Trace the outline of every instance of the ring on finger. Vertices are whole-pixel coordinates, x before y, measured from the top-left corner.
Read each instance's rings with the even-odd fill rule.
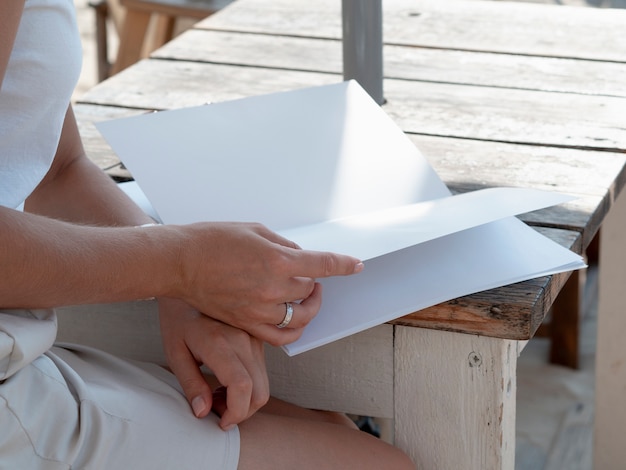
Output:
[[[285,315],[281,323],[277,324],[277,328],[281,329],[287,327],[291,321],[291,320],[293,316],[293,307],[292,303],[288,302],[285,302]]]

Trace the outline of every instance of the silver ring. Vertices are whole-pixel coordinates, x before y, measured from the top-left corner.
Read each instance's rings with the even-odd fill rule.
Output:
[[[289,324],[292,318],[293,314],[293,307],[292,303],[288,302],[285,303],[286,310],[284,318],[281,323],[277,324],[277,328],[281,329],[287,327]]]

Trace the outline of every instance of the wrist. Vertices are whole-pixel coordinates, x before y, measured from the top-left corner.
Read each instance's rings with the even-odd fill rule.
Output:
[[[153,276],[155,283],[154,297],[183,298],[185,290],[184,273],[185,266],[184,259],[184,248],[186,244],[186,237],[182,226],[164,225],[152,222],[138,226],[141,235],[144,239],[152,260],[157,262],[153,265],[154,272]]]

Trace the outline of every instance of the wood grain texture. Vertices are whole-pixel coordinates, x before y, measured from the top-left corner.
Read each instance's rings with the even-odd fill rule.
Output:
[[[626,63],[587,61],[564,58],[525,56],[484,52],[469,52],[460,50],[391,45],[384,46],[384,75],[388,78],[444,83],[466,84],[513,89],[523,89],[611,96],[626,96],[621,77],[626,73]],[[152,54],[154,58],[264,67],[282,70],[298,70],[342,74],[342,46],[340,40],[290,36],[272,36],[261,34],[196,29],[187,32],[184,39],[175,39]]]
[[[626,407],[623,402],[626,391],[626,362],[624,352],[624,339],[626,335],[626,315],[624,311],[624,291],[626,284],[626,251],[624,247],[624,234],[626,230],[626,194],[622,193],[606,219],[601,232],[599,266],[598,333],[596,363],[595,418],[594,445],[594,469],[609,469],[621,467],[626,457],[623,435],[623,425],[626,421]]]
[[[626,38],[619,33],[626,22],[626,11],[613,10],[610,15],[589,8],[561,7],[554,5],[534,5],[512,2],[467,1],[385,0],[383,7],[383,35],[385,43],[426,47],[554,57],[567,57],[611,61],[626,61]],[[197,27],[218,30],[251,32],[280,35],[337,39],[341,37],[341,3],[333,0],[319,0],[315,2],[295,2],[291,0],[279,0],[269,3],[263,0],[253,0],[243,4],[234,3],[217,14],[209,21],[200,22]]]
[[[266,347],[266,354],[271,387],[273,395],[305,407],[332,410],[360,415],[388,418],[393,418],[393,378],[394,358],[393,350],[394,336],[393,325],[381,325],[319,348],[291,357],[278,348]]]
[[[454,192],[464,192],[491,187],[516,186],[560,191],[579,197],[572,202],[521,216],[522,220],[532,225],[566,229],[580,232],[583,236],[583,248],[589,244],[597,232],[600,223],[613,202],[614,195],[620,193],[626,179],[623,169],[626,162],[626,154],[614,152],[598,152],[469,140],[465,139],[410,135],[415,144],[430,162],[440,176]],[[101,106],[78,104],[75,109],[78,116],[87,153],[102,168],[118,168],[116,176],[129,178],[129,174],[115,166],[118,161],[110,148],[93,126],[92,122],[148,112],[143,109],[125,109],[109,105]]]
[[[388,102],[382,107],[405,132],[462,138],[538,145],[578,147],[626,152],[626,125],[623,120],[626,98],[553,93],[529,90],[504,89],[473,86],[387,79],[385,83],[385,96]],[[301,88],[338,82],[340,77],[328,74],[287,70],[278,74],[272,69],[190,62],[149,60],[140,63],[131,70],[117,75],[110,79],[107,87],[96,87],[83,98],[81,102],[143,108],[168,109]]]
[[[395,401],[396,405],[395,426],[395,444],[407,451],[419,469],[445,470],[461,468],[465,470],[510,469],[514,467],[515,447],[516,365],[521,346],[518,342],[447,332],[398,326],[396,330],[395,362]]]

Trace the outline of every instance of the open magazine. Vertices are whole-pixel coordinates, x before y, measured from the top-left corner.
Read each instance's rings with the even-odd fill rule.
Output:
[[[260,222],[306,249],[340,252],[352,255],[365,261],[365,271],[353,276],[323,279],[324,295],[322,308],[297,341],[283,348],[291,356],[447,300],[532,278],[586,267],[581,257],[536,232],[513,216],[569,201],[571,196],[523,188],[494,188],[453,196],[411,141],[355,81],[341,83],[101,122],[97,127],[127,167],[164,223],[189,223],[203,220]]]

